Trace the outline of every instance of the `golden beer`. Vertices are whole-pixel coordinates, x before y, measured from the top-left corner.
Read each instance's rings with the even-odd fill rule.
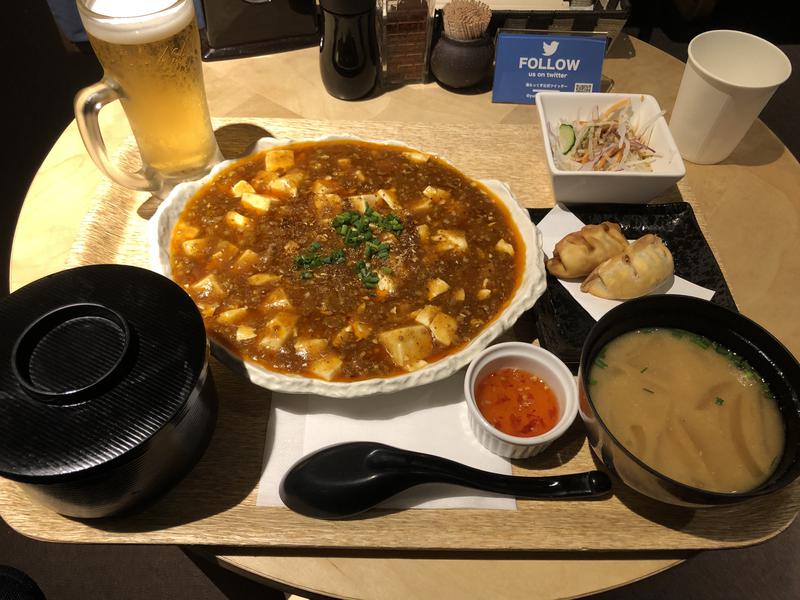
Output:
[[[104,82],[118,93],[145,165],[166,180],[188,179],[204,174],[217,159],[218,151],[210,120],[203,80],[199,38],[192,1],[148,0],[137,2],[114,0],[82,0],[79,5],[85,26],[92,46],[105,71]],[[131,10],[141,12],[141,16],[124,14]]]

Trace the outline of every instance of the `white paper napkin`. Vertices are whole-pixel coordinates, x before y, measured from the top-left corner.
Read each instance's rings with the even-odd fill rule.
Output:
[[[557,205],[539,222],[538,227],[542,235],[543,251],[547,257],[552,257],[556,243],[569,233],[580,230],[584,225],[573,213],[561,205]],[[595,320],[599,320],[607,312],[622,302],[604,299],[580,291],[581,281],[558,280],[570,294]],[[676,276],[654,293],[679,294],[686,295],[708,300],[713,297],[714,291],[692,283],[680,277]]]
[[[337,399],[311,395],[293,395],[273,393],[265,447],[264,466],[258,489],[257,506],[283,506],[278,491],[281,479],[291,466],[303,456],[328,445],[352,441],[375,441],[406,449],[438,455],[481,469],[502,474],[511,474],[510,462],[487,451],[474,437],[470,430],[463,393],[464,369],[443,381],[392,394],[346,399]],[[436,484],[413,488],[383,503],[383,508],[476,508],[516,510],[515,499],[454,486]]]

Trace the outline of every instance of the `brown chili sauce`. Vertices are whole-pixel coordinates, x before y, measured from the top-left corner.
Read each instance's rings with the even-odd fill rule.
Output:
[[[298,143],[256,154],[226,168],[189,200],[174,229],[170,249],[173,278],[191,295],[200,309],[211,337],[239,356],[274,371],[337,381],[348,381],[391,376],[420,368],[460,349],[496,318],[509,302],[524,270],[524,244],[506,208],[483,186],[434,156],[399,147],[352,141]]]

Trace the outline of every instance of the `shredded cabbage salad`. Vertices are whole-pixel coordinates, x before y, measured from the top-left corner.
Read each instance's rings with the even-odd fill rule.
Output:
[[[652,163],[661,156],[649,144],[654,123],[663,115],[663,110],[650,118],[642,120],[639,113],[635,114],[629,97],[612,104],[602,114],[595,105],[589,118],[583,120],[579,114],[575,121],[563,120],[547,126],[550,139],[554,161],[558,169],[570,171],[652,171]]]

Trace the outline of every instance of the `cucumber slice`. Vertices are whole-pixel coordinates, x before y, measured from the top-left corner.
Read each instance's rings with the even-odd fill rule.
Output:
[[[568,124],[561,124],[558,131],[559,148],[562,155],[566,155],[571,150],[575,143],[575,135],[574,128]]]

